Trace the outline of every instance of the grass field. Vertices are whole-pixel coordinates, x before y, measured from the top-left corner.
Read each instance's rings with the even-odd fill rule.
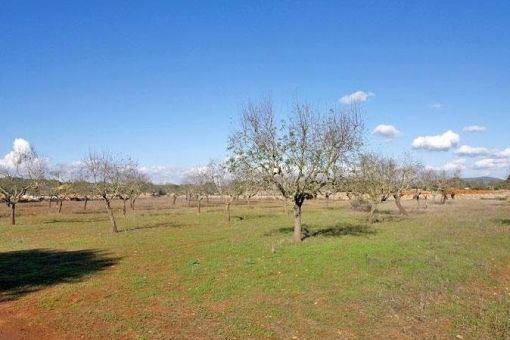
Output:
[[[110,233],[109,222],[99,202],[92,202],[88,211],[83,213],[80,202],[66,202],[60,216],[45,203],[20,206],[17,227],[8,226],[8,208],[0,207],[0,337],[41,338],[215,339],[236,338],[314,339],[329,338],[431,338],[510,339],[510,203],[496,200],[454,200],[444,206],[431,204],[427,210],[416,207],[416,202],[404,202],[410,212],[410,217],[399,217],[391,201],[382,205],[378,224],[366,225],[366,214],[350,210],[348,202],[332,201],[327,209],[321,201],[305,202],[303,214],[308,236],[301,245],[290,243],[292,217],[285,214],[280,202],[259,202],[250,206],[233,205],[233,220],[227,224],[221,205],[205,207],[199,216],[194,208],[171,208],[167,198],[140,200],[139,208],[124,218],[117,212],[119,223],[126,230],[116,234]]]

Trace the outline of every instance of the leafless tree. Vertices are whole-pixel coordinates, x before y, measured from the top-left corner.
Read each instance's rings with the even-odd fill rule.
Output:
[[[76,180],[73,184],[74,192],[74,200],[80,201],[84,202],[83,206],[83,210],[86,211],[88,205],[88,201],[92,199],[96,193],[95,188],[94,190],[94,185],[88,182],[81,177],[80,178]]]
[[[35,193],[44,177],[46,171],[44,163],[37,155],[34,150],[30,149],[22,152],[15,152],[11,154],[12,158],[9,164],[2,164],[0,167],[0,198],[11,210],[11,224],[16,225],[16,205],[23,200],[26,195]]]
[[[355,196],[359,199],[367,199],[370,203],[370,209],[368,221],[373,224],[378,205],[388,199],[392,193],[392,183],[393,171],[395,167],[393,160],[373,153],[365,153],[360,156],[358,163],[353,168],[353,174],[350,181],[352,190]]]
[[[195,198],[197,202],[197,211],[200,215],[201,212],[202,200],[210,195],[211,183],[211,178],[207,167],[197,167],[190,172],[187,177],[186,181],[187,195],[189,196],[188,201],[188,206],[193,198]]]
[[[48,172],[47,181],[47,185],[49,188],[50,198],[49,196],[50,205],[51,207],[51,199],[55,198],[57,202],[58,211],[59,215],[62,211],[63,202],[66,200],[74,193],[75,189],[74,183],[77,179],[75,175],[72,170],[66,168],[62,165],[57,165],[56,167]]]
[[[320,190],[334,179],[342,163],[346,161],[351,153],[359,148],[361,141],[362,124],[358,110],[343,112],[333,109],[321,115],[309,105],[303,104],[294,105],[285,123],[277,124],[272,101],[264,100],[258,103],[250,102],[244,106],[240,119],[240,124],[230,137],[228,148],[231,154],[229,163],[234,172],[236,168],[246,169],[252,177],[273,185],[284,198],[292,199],[294,203],[294,232],[293,239],[298,242],[302,240],[302,206],[305,200],[315,197]]]
[[[231,220],[230,207],[235,195],[235,188],[233,185],[233,176],[229,171],[227,165],[223,162],[213,160],[208,163],[207,170],[209,178],[209,182],[213,184],[216,191],[224,201],[225,207],[226,217],[229,222]]]
[[[126,216],[126,202],[129,201],[131,209],[135,211],[135,205],[136,201],[144,192],[148,191],[150,186],[148,177],[139,170],[137,164],[131,160],[127,160],[122,170],[122,184],[118,196],[123,202],[123,215]]]
[[[423,176],[425,179],[425,185],[432,191],[440,194],[440,203],[445,204],[449,197],[454,200],[456,194],[456,190],[461,186],[460,171],[456,169],[451,171],[445,170],[436,170],[428,169]]]
[[[400,214],[407,216],[408,214],[406,210],[401,203],[401,199],[406,191],[410,190],[413,184],[417,182],[422,166],[418,163],[414,161],[408,156],[404,156],[401,160],[388,159],[389,172],[390,190]]]
[[[112,232],[117,233],[118,231],[117,225],[111,205],[112,201],[119,196],[123,187],[125,170],[129,166],[130,162],[129,160],[118,159],[107,153],[92,153],[83,161],[86,172],[88,175],[88,181],[93,184],[94,189],[97,195],[103,199],[112,227]]]

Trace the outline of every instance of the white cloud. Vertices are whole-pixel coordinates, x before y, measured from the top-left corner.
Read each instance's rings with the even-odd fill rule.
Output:
[[[347,105],[352,104],[359,103],[367,101],[369,97],[374,96],[374,93],[371,92],[357,91],[350,94],[344,96],[340,98],[340,102]]]
[[[499,158],[510,158],[510,148],[507,148],[503,150],[495,153],[495,156]]]
[[[475,157],[483,155],[487,155],[490,151],[486,148],[482,147],[472,147],[468,145],[462,145],[454,152],[457,154],[462,156]]]
[[[33,154],[33,150],[29,142],[22,138],[16,138],[13,143],[13,149],[3,157],[0,161],[0,166],[8,168],[14,168],[18,164],[19,164],[23,157],[30,156]]]
[[[180,184],[184,182],[192,170],[186,168],[171,166],[140,166],[140,171],[144,173],[150,178],[152,182],[159,184],[169,183]]]
[[[445,106],[441,103],[435,103],[431,105],[431,108],[438,110],[442,109]]]
[[[457,146],[460,141],[460,138],[458,134],[450,130],[449,130],[440,135],[432,136],[422,136],[415,138],[412,144],[413,148],[418,149],[422,149],[430,151],[446,151],[453,147]]]
[[[390,139],[396,138],[400,133],[400,132],[396,127],[392,125],[380,124],[373,130],[373,134],[376,134],[387,138]]]
[[[467,163],[466,159],[456,159],[454,160],[446,163],[442,166],[436,167],[431,166],[427,166],[428,169],[430,169],[438,171],[443,171],[441,170],[450,171],[463,170],[467,169]]]
[[[510,159],[494,158],[485,158],[475,162],[475,169],[482,169],[487,170],[502,169],[510,167]]]
[[[472,126],[467,126],[463,128],[463,131],[466,132],[476,133],[483,132],[487,129],[486,128],[485,126],[474,125],[470,125]]]

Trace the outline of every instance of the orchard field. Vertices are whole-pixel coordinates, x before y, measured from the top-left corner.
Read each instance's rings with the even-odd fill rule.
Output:
[[[232,205],[230,223],[225,220],[224,205],[214,201],[204,202],[200,214],[195,207],[187,207],[181,198],[174,207],[167,198],[140,198],[135,210],[122,217],[120,201],[115,201],[114,211],[118,219],[119,233],[111,233],[108,218],[100,201],[89,202],[88,210],[84,211],[80,202],[65,202],[61,214],[44,202],[19,205],[17,226],[9,226],[9,209],[0,207],[0,338],[15,339],[98,338],[147,339],[223,339],[272,338],[276,339],[439,338],[491,339],[510,338],[510,205],[508,201],[492,199],[454,199],[443,205],[430,202],[427,209],[410,200],[402,201],[410,216],[400,216],[392,200],[380,205],[376,223],[368,224],[366,213],[352,210],[347,201],[310,200],[303,205],[304,242],[292,242],[292,216],[284,211],[280,200],[255,201],[249,204],[237,202]]]

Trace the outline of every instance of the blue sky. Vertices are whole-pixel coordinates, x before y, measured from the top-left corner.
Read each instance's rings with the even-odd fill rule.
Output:
[[[431,167],[461,167],[465,176],[491,175],[503,177],[510,171],[510,136],[510,3],[506,1],[107,1],[5,1],[0,2],[0,115],[3,127],[0,137],[0,157],[11,151],[14,138],[24,138],[55,163],[80,160],[91,150],[105,149],[130,155],[144,165],[171,178],[173,173],[224,156],[227,136],[243,102],[247,99],[270,95],[280,108],[299,98],[324,106],[338,106],[340,97],[359,91],[372,94],[364,103],[369,148],[394,155],[408,152]],[[459,139],[444,151],[430,151],[431,147],[412,148],[413,141],[419,137],[442,135],[450,129]],[[401,132],[390,139],[371,133],[379,124],[392,125]],[[484,126],[486,131],[467,133],[462,128],[473,125]],[[469,146],[470,156],[457,154],[463,145]]]

